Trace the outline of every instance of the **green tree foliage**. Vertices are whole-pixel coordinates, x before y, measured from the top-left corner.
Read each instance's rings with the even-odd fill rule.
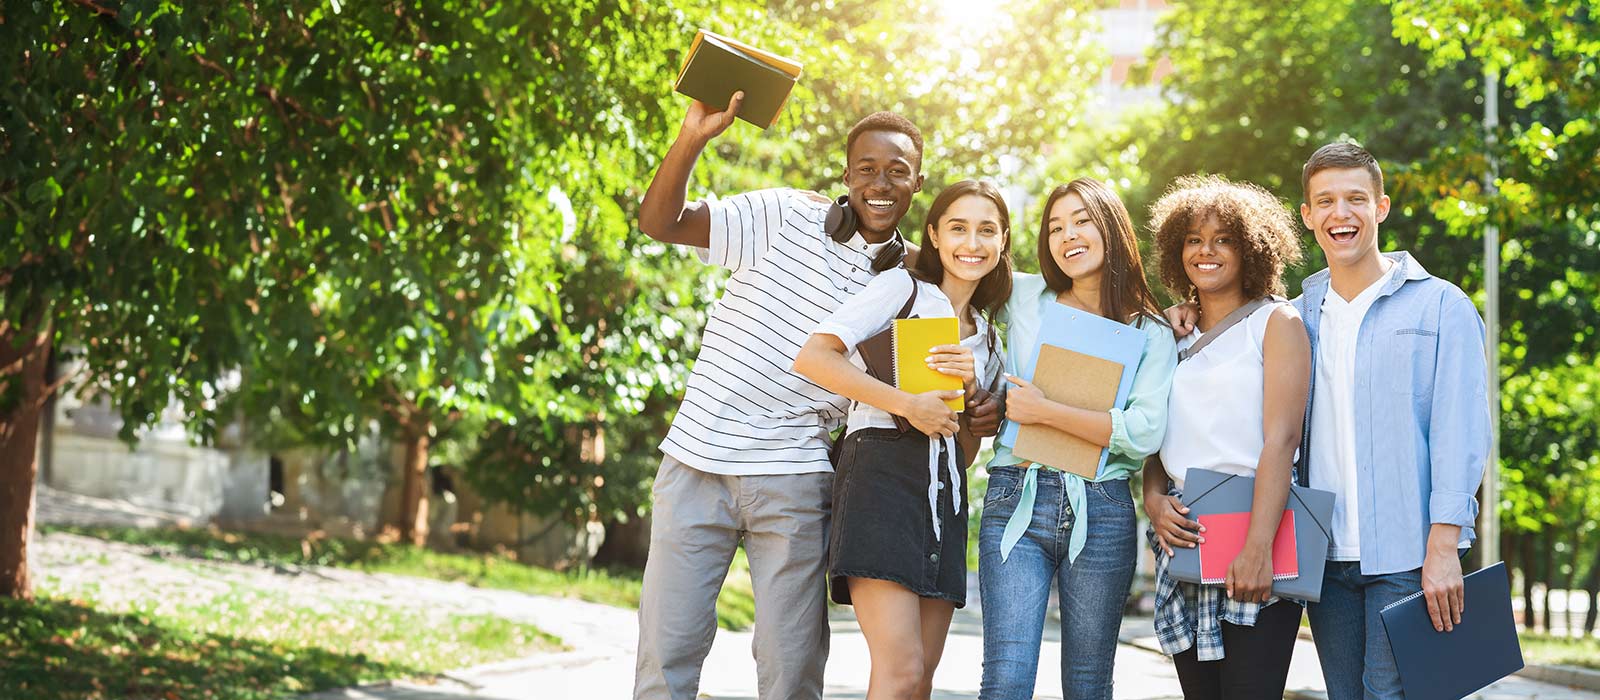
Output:
[[[1311,151],[1327,141],[1348,137],[1366,146],[1381,159],[1394,208],[1383,227],[1385,248],[1412,250],[1431,271],[1460,285],[1483,304],[1483,226],[1493,220],[1501,230],[1502,453],[1506,477],[1501,506],[1508,534],[1546,532],[1538,548],[1568,551],[1567,574],[1597,569],[1569,553],[1600,549],[1594,537],[1586,506],[1600,489],[1592,464],[1595,411],[1565,409],[1588,405],[1576,393],[1591,385],[1598,344],[1590,330],[1600,321],[1600,247],[1594,173],[1600,138],[1595,135],[1595,49],[1600,36],[1590,2],[1391,2],[1383,4],[1330,0],[1283,4],[1196,0],[1179,4],[1163,21],[1154,55],[1167,54],[1176,70],[1163,84],[1170,105],[1128,126],[1116,142],[1132,149],[1151,186],[1130,199],[1152,195],[1178,175],[1202,169],[1265,185],[1292,207],[1301,201],[1299,168]],[[1485,65],[1506,77],[1498,102],[1501,124],[1490,141],[1482,124]],[[1322,261],[1308,233],[1308,263],[1290,274],[1290,290]],[[1525,573],[1562,586],[1543,562],[1520,561]],[[1495,195],[1483,187],[1484,176],[1498,166]],[[1096,159],[1112,165],[1128,151],[1116,150]]]
[[[731,167],[702,182],[711,191],[729,192],[764,186],[792,186],[840,195],[847,133],[856,121],[876,110],[891,110],[905,115],[924,133],[926,186],[900,229],[917,241],[927,203],[945,186],[965,178],[1002,179],[1002,160],[1036,161],[1088,121],[1085,111],[1106,61],[1092,41],[1099,25],[1092,13],[1095,3],[1018,0],[986,4],[941,2],[936,0],[819,2],[789,0],[769,3],[766,10],[724,14],[712,28],[736,36],[759,37],[806,68],[779,124],[765,133],[743,125],[716,143],[717,155]]]
[[[0,310],[0,397],[0,595],[28,595],[25,548],[30,526],[38,410],[54,391],[73,382],[110,399],[123,414],[125,439],[172,402],[189,415],[201,436],[213,433],[214,381],[243,356],[242,327],[277,300],[267,291],[323,255],[338,260],[356,243],[347,224],[367,216],[349,205],[333,213],[348,222],[323,241],[302,233],[294,223],[307,201],[338,196],[346,187],[308,192],[288,182],[278,155],[297,146],[305,129],[323,128],[305,98],[276,91],[276,81],[236,82],[210,47],[213,25],[237,27],[250,42],[272,21],[243,4],[186,11],[176,3],[131,3],[129,7],[85,3],[10,3],[3,11],[0,98],[0,203]],[[87,371],[44,385],[51,352],[78,355]]]
[[[1135,216],[1176,177],[1201,170],[1260,184],[1295,209],[1302,200],[1300,166],[1320,144],[1347,137],[1366,145],[1384,162],[1387,190],[1397,204],[1384,226],[1386,243],[1398,248],[1427,247],[1426,261],[1434,272],[1458,279],[1474,249],[1470,241],[1440,241],[1443,228],[1429,213],[1427,197],[1410,183],[1415,162],[1428,156],[1436,143],[1473,131],[1480,110],[1465,83],[1476,74],[1468,66],[1431,66],[1423,52],[1392,37],[1390,12],[1382,5],[1344,0],[1316,0],[1298,3],[1255,3],[1238,0],[1205,0],[1178,4],[1161,22],[1152,55],[1168,55],[1174,71],[1162,84],[1170,106],[1141,119],[1122,141],[1139,152],[1138,162],[1150,181]],[[1287,286],[1294,291],[1303,276],[1322,267],[1322,256],[1306,231],[1307,264],[1288,273]],[[1451,249],[1446,255],[1435,254],[1443,246]]]
[[[1600,469],[1596,469],[1600,417],[1593,400],[1600,343],[1591,331],[1600,320],[1600,95],[1596,75],[1600,65],[1600,20],[1591,1],[1469,3],[1392,0],[1394,35],[1426,51],[1431,66],[1474,62],[1501,75],[1501,123],[1490,138],[1437,145],[1430,189],[1439,193],[1432,210],[1456,235],[1473,235],[1491,221],[1500,228],[1503,274],[1501,355],[1505,358],[1501,432],[1507,483],[1502,501],[1509,538],[1520,542],[1519,551],[1560,550],[1560,561],[1519,561],[1525,580],[1566,588],[1580,575],[1593,605],[1600,588],[1600,537],[1593,514],[1600,496]],[[1484,188],[1479,175],[1494,167],[1494,189]],[[1585,622],[1592,632],[1594,615]]]
[[[737,37],[802,61],[806,68],[778,124],[764,131],[740,122],[702,157],[689,196],[695,198],[767,187],[794,187],[835,192],[844,166],[845,136],[856,120],[880,108],[901,111],[918,124],[926,136],[928,185],[902,230],[914,237],[927,201],[945,184],[967,177],[997,177],[1001,155],[1034,158],[1041,144],[1065,137],[1099,67],[1084,42],[1093,25],[1083,5],[1036,2],[1001,3],[992,16],[965,26],[939,3],[858,2],[721,3],[714,11],[683,8],[640,23],[638,40],[595,33],[607,24],[581,12],[549,25],[551,43],[564,47],[560,72],[575,78],[546,83],[548,100],[633,119],[627,129],[574,132],[556,127],[541,176],[562,194],[545,207],[546,232],[561,232],[556,246],[563,259],[563,321],[543,327],[509,352],[536,359],[526,370],[547,378],[548,393],[530,392],[521,405],[539,418],[494,424],[467,473],[484,493],[531,512],[556,513],[574,521],[623,519],[644,512],[659,452],[655,449],[675,408],[698,346],[700,323],[720,290],[721,274],[636,232],[636,205],[683,117],[688,99],[670,92],[670,84],[697,26]],[[571,200],[568,219],[556,202]]]
[[[1431,65],[1475,62],[1503,75],[1501,125],[1492,144],[1476,138],[1438,144],[1426,190],[1438,193],[1430,207],[1457,235],[1477,237],[1490,220],[1501,228],[1507,299],[1503,299],[1508,328],[1501,350],[1518,368],[1590,360],[1600,353],[1600,340],[1587,330],[1600,324],[1600,136],[1600,20],[1593,2],[1426,3],[1393,1],[1395,35],[1426,50]],[[1492,196],[1480,184],[1492,153],[1498,175]]]

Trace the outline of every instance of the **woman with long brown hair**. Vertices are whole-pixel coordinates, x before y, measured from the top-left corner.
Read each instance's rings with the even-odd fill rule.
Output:
[[[966,603],[967,482],[965,470],[974,457],[977,441],[945,401],[964,395],[970,403],[979,390],[995,385],[1001,370],[997,339],[989,321],[1008,299],[1011,286],[1009,213],[998,189],[990,183],[968,180],[951,185],[934,200],[927,215],[922,249],[912,269],[886,270],[820,324],[796,358],[794,369],[825,389],[854,400],[837,453],[828,571],[833,601],[853,605],[872,659],[868,698],[928,698],[954,609]],[[890,327],[895,317],[956,318],[960,329],[960,344],[931,347],[926,361],[930,367],[963,380],[963,389],[911,394],[866,373],[856,345]],[[915,430],[899,431],[894,416],[906,418]]]
[[[1038,241],[1039,275],[1014,275],[1013,294],[1006,307],[1008,371],[1032,377],[1032,350],[1038,347],[1042,319],[1048,304],[1059,304],[1145,330],[1145,341],[1127,402],[1108,411],[1087,410],[1052,401],[1029,382],[1008,374],[1006,420],[1009,424],[1042,424],[1110,449],[1104,466],[1094,480],[1015,457],[1006,439],[996,440],[979,532],[979,574],[984,630],[983,698],[1032,698],[1050,585],[1056,582],[1060,595],[1063,699],[1111,699],[1113,665],[1122,611],[1133,575],[1137,553],[1134,504],[1128,479],[1161,444],[1164,435],[1168,394],[1176,361],[1175,343],[1145,279],[1131,221],[1121,200],[1101,182],[1083,177],[1053,190],[1045,202]]]

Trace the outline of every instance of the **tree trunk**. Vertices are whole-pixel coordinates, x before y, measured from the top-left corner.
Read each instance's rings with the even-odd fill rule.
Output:
[[[1597,616],[1600,616],[1600,607],[1597,607],[1597,599],[1600,599],[1600,537],[1595,540],[1595,555],[1587,573],[1584,588],[1588,595],[1588,603],[1584,626],[1585,637],[1593,636],[1596,628]]]
[[[1549,634],[1554,632],[1552,612],[1553,587],[1557,579],[1554,562],[1554,544],[1555,536],[1554,531],[1547,531],[1543,539],[1543,547],[1541,552],[1543,561],[1542,576],[1544,585],[1543,610],[1543,630]]]
[[[427,467],[430,444],[429,429],[432,423],[425,423],[421,426],[405,431],[406,451],[401,507],[400,536],[403,541],[408,541],[418,546],[426,546],[429,530],[429,485],[427,477]]]
[[[1522,591],[1525,629],[1533,632],[1536,628],[1537,617],[1533,599],[1533,588],[1536,577],[1534,550],[1534,532],[1524,532],[1519,537],[1519,559],[1523,574]]]
[[[1564,627],[1566,635],[1571,636],[1576,629],[1573,619],[1573,611],[1575,600],[1574,594],[1577,589],[1577,576],[1578,570],[1577,549],[1575,545],[1569,560],[1570,566],[1563,576],[1564,600]]]
[[[21,329],[10,330],[0,336],[0,398],[9,395],[13,398],[0,411],[0,596],[31,600],[32,594],[27,551],[33,527],[37,470],[36,451],[42,407],[45,401],[47,368],[50,355],[50,333],[47,325],[41,329],[24,323]]]

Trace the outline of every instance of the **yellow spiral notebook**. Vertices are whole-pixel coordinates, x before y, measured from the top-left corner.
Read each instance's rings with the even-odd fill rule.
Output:
[[[959,344],[960,338],[959,323],[955,317],[896,319],[893,324],[896,387],[913,394],[937,390],[960,390],[964,385],[959,377],[943,374],[929,367],[925,360],[929,355],[929,349],[935,346]],[[964,410],[964,399],[959,397],[945,401],[952,410],[959,412]]]

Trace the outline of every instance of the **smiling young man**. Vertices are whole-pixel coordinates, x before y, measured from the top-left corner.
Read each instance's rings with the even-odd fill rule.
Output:
[[[759,190],[715,201],[686,202],[687,179],[702,150],[732,123],[742,97],[738,93],[722,112],[695,101],[646,193],[640,209],[640,229],[656,240],[693,247],[701,260],[732,270],[725,290],[711,312],[681,406],[661,447],[664,456],[655,480],[651,542],[640,600],[640,630],[634,697],[686,699],[696,698],[701,668],[716,631],[716,598],[740,541],[748,555],[756,603],[753,647],[761,698],[820,698],[828,644],[825,571],[832,492],[829,433],[843,422],[850,403],[792,371],[795,357],[816,326],[881,271],[900,265],[904,247],[896,228],[922,184],[922,135],[908,119],[885,111],[866,116],[848,133],[843,181],[849,192],[842,204],[790,189]],[[998,426],[998,400],[970,406],[974,433],[992,435]]]
[[[1308,608],[1330,699],[1401,698],[1400,677],[1378,612],[1385,606],[1421,590],[1437,630],[1450,631],[1465,605],[1460,551],[1471,543],[1478,506],[1475,496],[1487,461],[1489,436],[1484,326],[1473,302],[1454,284],[1430,275],[1408,252],[1378,253],[1378,230],[1391,209],[1376,159],[1357,145],[1334,142],[1317,150],[1303,167],[1302,221],[1313,231],[1330,267],[1307,278],[1296,304],[1309,333],[1314,355],[1313,400],[1303,446],[1312,486],[1337,493],[1322,599]]]

